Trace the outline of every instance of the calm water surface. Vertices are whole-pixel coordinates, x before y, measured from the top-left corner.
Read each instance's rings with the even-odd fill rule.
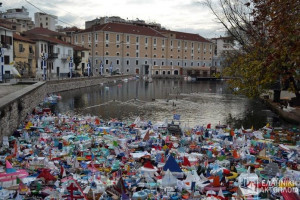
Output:
[[[190,126],[201,125],[211,123],[212,125],[223,124],[228,124],[239,129],[242,125],[246,128],[250,128],[252,125],[256,128],[260,128],[270,122],[274,126],[288,126],[281,120],[264,105],[258,100],[251,100],[243,96],[237,96],[230,93],[227,89],[226,82],[222,81],[211,81],[189,82],[181,80],[153,80],[153,83],[147,83],[142,80],[133,80],[126,82],[122,82],[110,85],[97,86],[69,91],[61,93],[62,99],[54,108],[55,112],[82,115],[95,115],[100,117],[105,120],[109,120],[115,118],[126,121],[132,121],[138,116],[145,120],[158,121],[163,121],[167,118],[170,123],[174,113],[181,115],[181,123]]]

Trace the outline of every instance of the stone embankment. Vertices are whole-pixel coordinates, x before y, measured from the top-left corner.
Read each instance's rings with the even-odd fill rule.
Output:
[[[11,135],[12,133],[26,117],[28,113],[31,113],[32,111],[45,97],[48,94],[71,90],[81,88],[103,84],[116,82],[126,78],[131,77],[130,75],[121,75],[123,76],[101,77],[80,78],[72,79],[56,80],[44,82],[38,82],[34,84],[0,98],[0,141],[2,141],[2,137],[7,135]]]

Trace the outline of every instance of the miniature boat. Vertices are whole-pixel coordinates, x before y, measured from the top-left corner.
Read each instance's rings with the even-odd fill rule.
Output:
[[[18,185],[17,184],[17,178],[21,179],[27,177],[29,175],[27,171],[22,169],[18,170],[14,169],[11,164],[10,164],[8,160],[6,160],[6,172],[4,172],[0,173],[0,184],[2,188],[7,188]]]
[[[226,190],[226,187],[225,186],[221,186],[220,184],[220,180],[219,176],[214,176],[213,181],[214,182],[204,187],[204,191],[206,192],[209,191],[213,191],[217,192],[221,190],[219,189],[223,190]]]

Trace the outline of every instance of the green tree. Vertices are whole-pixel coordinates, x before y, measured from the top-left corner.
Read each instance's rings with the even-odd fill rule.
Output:
[[[299,0],[218,0],[217,5],[210,0],[205,0],[205,3],[210,9],[229,34],[241,46],[240,51],[234,52],[234,55],[228,56],[226,62],[231,64],[225,70],[226,75],[236,77],[229,82],[232,88],[239,88],[238,92],[246,95],[250,97],[255,97],[271,89],[280,89],[273,86],[281,82],[282,89],[287,89],[294,92],[298,101],[300,99],[298,82],[299,84],[300,34],[300,4]]]
[[[75,70],[78,70],[78,67],[82,60],[81,56],[78,56],[78,51],[74,51],[73,56],[73,61],[75,65]]]

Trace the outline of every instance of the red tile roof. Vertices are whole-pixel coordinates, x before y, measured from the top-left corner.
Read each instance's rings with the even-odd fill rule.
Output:
[[[11,29],[12,31],[12,29],[11,25],[10,25],[5,22],[0,22],[0,26],[7,29]]]
[[[40,27],[36,27],[36,28],[29,30],[23,33],[25,35],[39,35],[54,36],[64,36],[66,35],[58,32],[57,32],[44,28]]]
[[[164,37],[162,34],[155,30],[151,28],[147,27],[139,26],[130,24],[122,23],[108,23],[106,24],[100,25],[88,28],[80,32],[88,32],[97,31],[102,30],[100,31],[115,32],[131,34],[141,35],[157,37]]]
[[[13,35],[13,39],[15,40],[31,43],[36,43],[28,38],[22,36],[15,33]]]
[[[90,49],[83,47],[75,45],[71,45],[75,51],[89,51]]]
[[[60,30],[58,31],[61,32],[78,32],[82,30],[83,29],[78,29],[80,28],[73,26],[75,27],[67,27]]]
[[[73,45],[69,43],[63,41],[52,37],[49,37],[41,35],[28,35],[27,37],[34,41],[44,41],[49,42],[55,44],[59,44],[67,46],[69,46],[73,47]]]
[[[175,34],[175,38],[177,39],[186,40],[194,41],[203,42],[211,43],[210,41],[197,34],[189,33],[179,32],[175,31],[161,30],[162,33],[171,33]]]
[[[18,25],[18,23],[10,21],[6,19],[0,19],[0,23],[6,24],[9,25],[9,24],[12,25]]]

